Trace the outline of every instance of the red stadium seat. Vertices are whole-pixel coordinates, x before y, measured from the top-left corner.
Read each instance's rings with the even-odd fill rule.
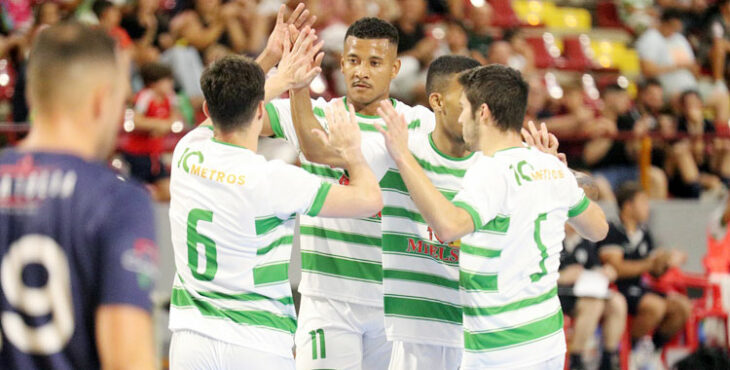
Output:
[[[610,0],[599,1],[596,5],[596,19],[598,27],[619,28],[625,28],[622,22],[619,17],[618,10],[614,1]]]
[[[593,68],[594,64],[592,60],[585,54],[584,48],[579,38],[575,37],[568,37],[563,40],[564,49],[563,50],[563,57],[565,58],[565,62],[561,69],[576,71],[585,71]]]
[[[555,59],[551,56],[546,47],[545,42],[542,37],[531,37],[526,39],[527,43],[528,43],[534,52],[535,62],[536,67],[540,69],[550,68],[555,66]]]
[[[510,0],[489,0],[489,2],[492,7],[494,11],[493,24],[495,27],[506,28],[510,28],[517,27],[522,25],[522,23],[517,16],[512,7]]]

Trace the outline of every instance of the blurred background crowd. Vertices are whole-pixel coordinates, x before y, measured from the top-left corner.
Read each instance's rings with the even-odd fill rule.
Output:
[[[393,96],[406,102],[428,105],[425,95],[425,72],[432,59],[445,54],[468,55],[482,62],[508,65],[521,71],[531,86],[527,121],[544,122],[560,138],[571,165],[601,175],[601,198],[608,199],[622,182],[639,179],[653,199],[692,198],[722,194],[730,181],[730,142],[721,135],[727,132],[730,106],[727,84],[730,43],[730,2],[722,0],[566,0],[544,1],[522,0],[311,0],[287,2],[290,7],[302,1],[317,18],[315,26],[325,43],[324,73],[311,84],[312,93],[327,98],[344,95],[344,82],[338,66],[346,26],[364,16],[377,16],[395,24],[399,32],[402,67],[390,90]],[[264,47],[282,0],[3,0],[0,30],[0,121],[22,123],[33,120],[25,99],[25,66],[28,49],[39,30],[64,18],[78,18],[106,29],[133,60],[129,106],[120,135],[117,165],[142,181],[153,185],[156,198],[167,199],[165,161],[180,134],[204,119],[201,109],[202,95],[198,81],[204,67],[223,56],[234,53],[256,56]],[[0,145],[12,144],[22,134],[23,126],[4,124]]]
[[[453,54],[471,56],[484,64],[499,63],[520,70],[530,86],[526,122],[544,123],[557,135],[571,167],[592,173],[598,181],[598,199],[614,207],[614,239],[602,244],[625,247],[624,259],[642,264],[631,277],[650,274],[659,278],[688,259],[680,253],[651,253],[655,242],[648,237],[649,199],[685,198],[706,200],[716,211],[711,217],[706,255],[704,233],[706,211],[699,221],[691,216],[695,208],[654,202],[651,207],[661,206],[651,226],[659,226],[659,244],[678,245],[705,255],[701,266],[697,255],[695,271],[730,273],[730,202],[721,201],[730,185],[730,95],[727,88],[730,69],[730,0],[304,0],[2,0],[0,26],[0,148],[21,141],[33,117],[25,98],[25,70],[29,48],[40,29],[70,17],[105,28],[133,62],[128,106],[120,128],[117,154],[110,161],[111,165],[146,184],[157,201],[169,200],[169,162],[172,149],[184,133],[205,119],[199,80],[204,68],[223,56],[235,53],[255,57],[263,50],[282,2],[292,9],[302,1],[317,18],[314,27],[325,44],[323,71],[310,85],[312,95],[330,98],[345,95],[344,79],[339,69],[345,31],[355,20],[374,15],[395,24],[400,34],[399,51],[403,67],[391,87],[391,96],[410,104],[428,105],[424,87],[428,64],[440,55]],[[616,352],[621,337],[623,349],[652,333],[678,333],[686,322],[685,342],[698,343],[691,334],[702,315],[728,315],[709,296],[712,292],[693,297],[701,300],[666,300],[639,312],[629,294],[629,315],[641,318],[626,326],[626,302],[619,300],[619,311],[610,302],[575,303],[575,310],[563,307],[586,330],[571,337],[571,364],[585,351],[585,339],[612,311],[618,326],[613,339],[604,342],[604,350]],[[605,264],[611,281],[628,278],[624,261],[596,256],[602,245],[584,245],[569,233],[560,284],[574,285],[581,271]],[[670,210],[686,213],[686,226],[676,222],[684,216],[665,217]],[[647,352],[659,350],[668,340],[654,340]],[[667,284],[694,280],[675,276]]]

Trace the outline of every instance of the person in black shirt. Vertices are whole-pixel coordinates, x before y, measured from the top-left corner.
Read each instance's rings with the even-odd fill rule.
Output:
[[[578,297],[573,291],[573,286],[578,280],[583,272],[587,270],[597,270],[604,274],[610,281],[614,281],[617,275],[615,269],[610,265],[602,265],[595,244],[580,237],[570,226],[566,225],[566,237],[563,243],[564,248],[560,256],[560,275],[558,279],[558,288],[559,296],[564,313],[573,317],[573,335],[569,340],[570,370],[585,369],[582,358],[588,338],[594,334],[598,324],[602,320],[603,349],[600,365],[601,370],[620,369],[620,363],[618,353],[618,347],[625,328],[627,310],[626,301],[622,294],[612,291],[610,297],[606,299],[582,296]]]
[[[619,275],[616,284],[619,290],[626,298],[628,305],[628,311],[634,318],[631,329],[632,340],[636,340],[654,331],[654,348],[658,350],[682,328],[691,311],[691,305],[688,297],[678,294],[670,294],[665,296],[651,290],[642,279],[642,275],[648,273],[658,278],[670,267],[680,265],[685,257],[681,252],[656,249],[651,235],[645,225],[649,217],[649,203],[648,196],[636,182],[628,182],[621,186],[616,195],[619,208],[620,223],[611,223],[606,239],[598,243],[600,260],[614,267]]]

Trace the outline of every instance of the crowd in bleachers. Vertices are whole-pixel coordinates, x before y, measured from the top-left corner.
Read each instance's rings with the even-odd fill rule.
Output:
[[[727,82],[730,70],[730,0],[545,0],[306,0],[307,9],[317,17],[314,25],[326,51],[322,74],[311,83],[312,94],[329,98],[346,93],[339,62],[347,26],[363,16],[376,16],[394,23],[400,35],[399,50],[402,67],[390,90],[393,96],[406,102],[426,105],[425,74],[431,60],[446,54],[468,55],[483,63],[500,63],[520,70],[530,85],[526,122],[543,122],[557,135],[572,167],[588,170],[599,179],[599,198],[618,201],[620,220],[612,227],[613,239],[590,249],[601,256],[575,252],[583,242],[568,234],[563,284],[574,285],[581,271],[602,264],[606,279],[615,281],[624,294],[608,300],[573,302],[566,314],[592,313],[575,319],[593,329],[603,317],[605,366],[613,365],[628,313],[639,316],[630,330],[634,342],[653,332],[652,348],[660,348],[683,326],[689,308],[687,299],[653,295],[649,303],[639,304],[645,292],[635,292],[636,279],[646,273],[658,276],[682,263],[682,256],[673,252],[654,253],[649,232],[640,228],[648,214],[644,196],[659,199],[713,197],[724,193],[730,184],[730,140],[727,136],[730,105]],[[124,116],[115,164],[149,185],[157,199],[167,199],[168,155],[180,134],[204,119],[199,79],[204,67],[230,53],[256,56],[263,50],[282,1],[292,9],[297,1],[267,0],[16,0],[1,2],[0,45],[0,121],[23,123],[33,119],[25,97],[25,69],[29,47],[39,30],[68,17],[99,25],[115,38],[132,63],[129,108]],[[583,340],[580,335],[571,342],[571,358],[577,367]],[[636,254],[615,257],[610,249],[616,246],[636,249]],[[632,182],[642,180],[646,194]],[[10,142],[0,133],[0,146]],[[727,211],[719,224],[726,225]]]

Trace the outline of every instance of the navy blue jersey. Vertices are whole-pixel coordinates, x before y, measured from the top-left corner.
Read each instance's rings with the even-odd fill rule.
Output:
[[[644,228],[638,228],[633,235],[629,236],[623,226],[619,223],[610,222],[609,225],[609,230],[606,238],[602,241],[598,243],[599,250],[603,247],[613,247],[617,246],[623,249],[625,260],[640,260],[648,258],[654,247],[653,239],[649,231]],[[619,279],[616,282],[617,287],[622,291],[632,286],[642,286],[642,280],[641,275],[636,277]]]
[[[70,155],[8,150],[0,153],[0,284],[0,369],[94,369],[100,367],[95,334],[95,311],[102,305],[123,303],[150,310],[149,294],[157,269],[157,250],[154,240],[154,219],[148,195],[142,187],[122,180],[103,164],[91,163]]]

